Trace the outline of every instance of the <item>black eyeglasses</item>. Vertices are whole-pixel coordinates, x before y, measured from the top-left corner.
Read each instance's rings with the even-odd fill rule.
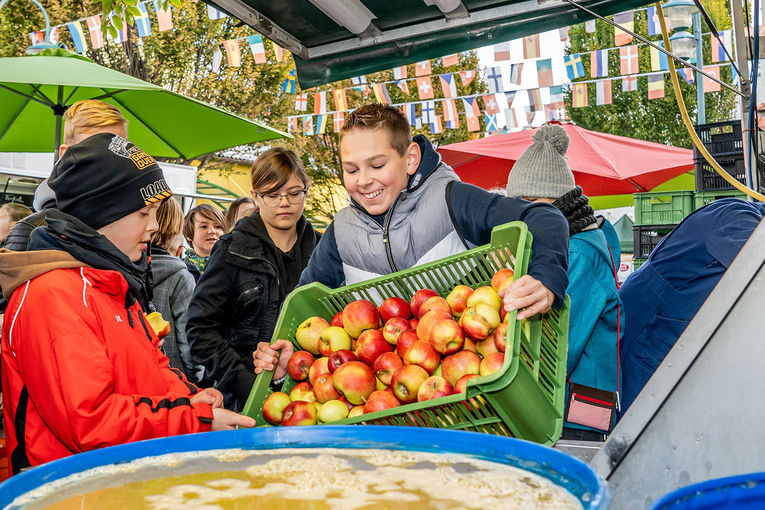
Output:
[[[282,194],[276,193],[271,193],[267,194],[257,193],[261,198],[266,206],[271,207],[277,207],[281,204],[282,198],[286,198],[289,203],[295,205],[301,204],[305,200],[307,189],[300,190]]]

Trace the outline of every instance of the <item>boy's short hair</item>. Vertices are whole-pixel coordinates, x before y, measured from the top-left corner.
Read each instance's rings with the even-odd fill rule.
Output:
[[[345,134],[355,128],[372,130],[385,129],[390,133],[391,146],[403,157],[407,148],[413,141],[408,120],[401,110],[392,106],[379,103],[372,103],[363,106],[351,112],[345,120],[339,134],[340,142]]]
[[[187,242],[191,243],[194,236],[194,219],[197,214],[212,221],[220,228],[225,231],[225,220],[221,210],[209,204],[200,204],[189,211],[184,219],[183,230],[183,235]]]
[[[151,239],[152,243],[167,250],[171,248],[170,244],[181,232],[184,219],[182,209],[178,201],[171,198],[162,203],[158,209],[156,215],[158,226],[158,230],[152,234]]]
[[[69,145],[73,143],[77,135],[85,131],[94,131],[104,127],[113,126],[120,126],[126,129],[127,121],[123,116],[118,108],[99,100],[81,100],[74,103],[68,108],[64,114],[64,143]]]
[[[299,156],[294,150],[282,147],[275,147],[266,151],[256,159],[251,168],[250,173],[252,188],[256,193],[271,193],[281,188],[289,180],[292,175],[296,175],[303,183],[307,189],[310,184],[310,180]]]
[[[253,205],[257,210],[257,203],[250,197],[246,196],[244,197],[240,197],[233,201],[230,205],[226,212],[225,216],[226,228],[226,232],[230,232],[234,227],[236,222],[236,218],[238,214],[241,207],[245,204],[249,204]]]
[[[17,222],[33,213],[29,207],[19,203],[10,202],[2,205],[0,208],[1,211],[5,211],[5,213],[12,222]]]

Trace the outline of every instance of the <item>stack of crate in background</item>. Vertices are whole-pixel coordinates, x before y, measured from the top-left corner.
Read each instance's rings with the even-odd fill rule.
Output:
[[[635,224],[633,228],[634,240],[634,268],[636,269],[645,262],[651,252],[672,229],[690,213],[718,199],[732,197],[745,199],[746,195],[736,189],[714,170],[694,146],[694,159],[695,191],[673,191],[638,193],[634,194]],[[746,177],[740,120],[735,120],[695,126],[696,132],[707,150],[722,167],[726,171],[740,182],[746,185]],[[758,164],[758,170],[762,177],[763,171],[762,164]]]

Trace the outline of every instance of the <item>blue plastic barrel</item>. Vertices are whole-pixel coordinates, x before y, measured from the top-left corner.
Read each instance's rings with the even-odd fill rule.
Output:
[[[651,510],[702,510],[725,509],[758,510],[765,508],[765,471],[710,480],[681,488],[665,495],[653,506]]]
[[[221,449],[262,450],[266,449],[297,448],[378,449],[464,454],[481,459],[514,466],[537,474],[564,488],[579,499],[585,509],[607,509],[610,496],[604,480],[583,462],[571,456],[550,448],[526,441],[479,433],[426,428],[375,426],[315,426],[311,427],[275,427],[184,435],[138,442],[82,453],[39,466],[14,476],[0,485],[0,501],[6,506],[17,497],[46,483],[96,467],[135,460],[141,458],[180,452],[198,452]]]

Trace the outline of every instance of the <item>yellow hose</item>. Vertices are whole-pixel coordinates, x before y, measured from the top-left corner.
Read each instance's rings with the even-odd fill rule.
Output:
[[[673,58],[667,58],[670,70],[670,76],[673,86],[677,102],[682,118],[688,132],[699,151],[716,172],[737,189],[759,201],[765,202],[765,196],[749,188],[741,183],[725,171],[717,162],[706,149],[702,142],[699,138],[691,122],[682,95]],[[655,5],[658,13],[658,16],[662,31],[662,35],[665,47],[667,51],[672,52],[671,48],[664,16],[661,5],[658,1]],[[752,169],[755,173],[758,169]]]

